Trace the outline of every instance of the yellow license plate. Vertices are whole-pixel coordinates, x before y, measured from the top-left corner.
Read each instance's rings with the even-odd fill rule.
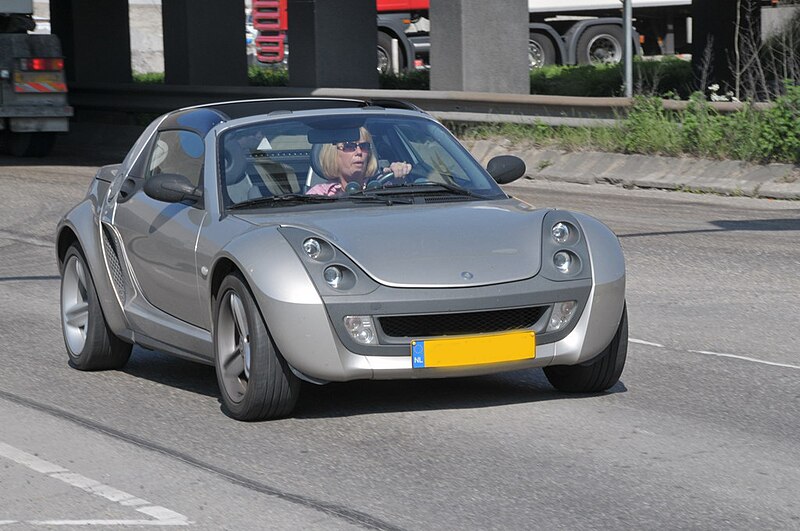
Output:
[[[530,331],[475,336],[467,336],[421,340],[412,340],[411,346],[412,368],[418,368],[467,366],[530,359],[535,358],[535,333]]]

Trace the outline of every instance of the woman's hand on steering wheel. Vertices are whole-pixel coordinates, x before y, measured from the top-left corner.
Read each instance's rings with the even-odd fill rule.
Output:
[[[412,171],[412,164],[405,162],[394,162],[384,169],[383,173],[376,179],[382,184],[386,183],[394,179],[403,179]]]

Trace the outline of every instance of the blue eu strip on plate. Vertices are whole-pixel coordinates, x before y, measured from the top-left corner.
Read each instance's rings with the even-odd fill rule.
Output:
[[[425,366],[424,345],[424,341],[413,341],[412,344],[412,368],[424,368]]]

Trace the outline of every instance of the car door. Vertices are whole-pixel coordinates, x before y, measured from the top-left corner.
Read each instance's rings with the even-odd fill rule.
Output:
[[[113,224],[121,238],[133,275],[142,295],[151,305],[176,318],[196,325],[202,323],[195,252],[198,235],[206,214],[203,204],[167,203],[148,197],[143,190],[144,181],[159,173],[176,173],[186,176],[194,185],[201,186],[204,151],[203,139],[197,134],[187,130],[165,130],[158,132],[148,156],[143,178],[128,174],[117,196]]]

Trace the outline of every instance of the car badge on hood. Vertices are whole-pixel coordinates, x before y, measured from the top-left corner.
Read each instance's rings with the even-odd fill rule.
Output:
[[[469,271],[465,271],[461,273],[461,275],[462,279],[466,280],[470,280],[472,279],[474,275],[470,272]]]

